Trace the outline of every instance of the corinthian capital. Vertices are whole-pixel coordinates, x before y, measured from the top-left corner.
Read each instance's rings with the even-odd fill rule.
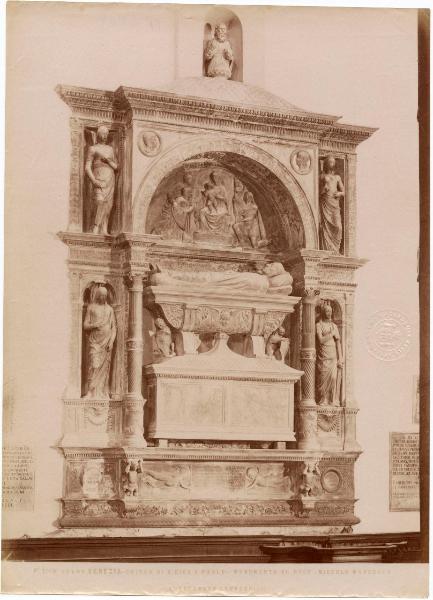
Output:
[[[143,286],[143,279],[145,275],[143,272],[135,271],[131,271],[124,276],[124,281],[126,286],[131,289],[139,287],[140,287],[141,290]]]
[[[304,287],[302,290],[302,297],[304,298],[313,299],[317,299],[316,297],[320,295],[320,290],[312,287]]]

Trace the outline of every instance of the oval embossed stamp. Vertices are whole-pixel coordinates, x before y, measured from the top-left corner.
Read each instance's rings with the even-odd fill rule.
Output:
[[[407,318],[404,314],[396,310],[383,310],[377,312],[371,317],[367,334],[367,344],[369,352],[376,358],[385,361],[394,361],[404,357],[410,347],[411,327]]]

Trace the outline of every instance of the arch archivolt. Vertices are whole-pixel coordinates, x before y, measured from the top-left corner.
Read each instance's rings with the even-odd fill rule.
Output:
[[[212,153],[229,153],[254,162],[263,167],[279,181],[293,200],[301,219],[304,231],[304,242],[306,248],[318,248],[317,231],[313,214],[306,195],[296,180],[285,166],[276,158],[258,146],[236,139],[223,136],[214,136],[204,135],[180,143],[164,152],[145,176],[135,196],[133,206],[133,232],[141,233],[145,231],[147,213],[154,193],[161,181],[174,169],[184,162],[203,154]]]

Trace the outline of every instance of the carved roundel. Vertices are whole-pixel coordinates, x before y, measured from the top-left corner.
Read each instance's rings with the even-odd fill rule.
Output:
[[[310,173],[312,163],[310,155],[308,151],[302,149],[293,151],[290,158],[290,162],[292,167],[294,171],[302,175]]]
[[[154,131],[147,130],[139,133],[138,139],[138,146],[141,152],[146,156],[155,156],[160,152],[161,148],[161,140],[158,134]]]
[[[330,469],[322,474],[321,480],[322,486],[325,491],[329,493],[333,493],[337,492],[340,488],[342,484],[342,477],[339,471],[334,469]]]

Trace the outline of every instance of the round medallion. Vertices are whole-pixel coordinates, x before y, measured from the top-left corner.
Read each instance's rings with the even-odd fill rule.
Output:
[[[141,152],[146,156],[153,156],[157,155],[160,151],[161,147],[161,140],[159,136],[156,132],[152,131],[144,131],[139,134],[138,141],[138,146]]]
[[[321,479],[322,486],[325,491],[329,493],[333,493],[337,492],[340,488],[342,483],[342,479],[341,475],[338,471],[333,469],[330,469],[323,473]]]
[[[294,171],[298,173],[303,175],[309,173],[311,169],[311,157],[308,151],[304,150],[296,150],[291,154],[290,161],[291,165]]]
[[[407,352],[410,346],[411,327],[407,318],[404,314],[396,310],[383,310],[375,313],[370,320],[367,335],[367,344],[369,352],[377,359],[385,361],[393,361],[402,358]]]

